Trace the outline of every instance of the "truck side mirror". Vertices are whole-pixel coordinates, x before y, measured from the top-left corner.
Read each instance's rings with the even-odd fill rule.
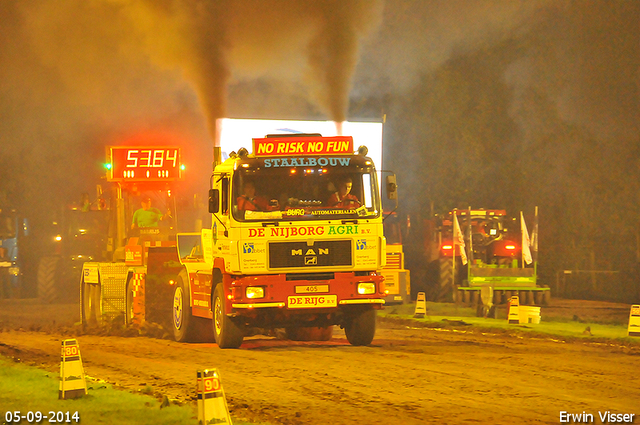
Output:
[[[219,190],[217,189],[210,189],[209,192],[209,196],[208,203],[209,213],[218,213],[220,209],[219,194]]]
[[[397,198],[397,189],[396,176],[394,175],[390,175],[386,177],[387,193],[387,198],[392,200],[396,200]]]

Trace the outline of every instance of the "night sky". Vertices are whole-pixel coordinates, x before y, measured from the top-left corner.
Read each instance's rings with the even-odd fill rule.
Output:
[[[82,192],[93,193],[103,174],[104,146],[121,144],[143,134],[183,145],[188,171],[183,191],[204,193],[208,186],[216,117],[289,119],[382,120],[385,116],[383,168],[397,171],[400,188],[400,213],[411,217],[412,227],[406,241],[408,266],[419,264],[421,220],[456,207],[499,208],[532,219],[535,205],[540,209],[540,273],[552,286],[559,270],[620,270],[609,291],[626,293],[637,284],[640,205],[640,1],[549,1],[305,0],[220,1],[156,0],[4,0],[0,2],[0,204],[17,208],[39,223],[50,210],[79,198]]]

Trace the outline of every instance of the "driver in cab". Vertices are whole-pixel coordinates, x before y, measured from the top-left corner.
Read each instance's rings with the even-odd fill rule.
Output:
[[[353,186],[353,181],[349,176],[339,181],[338,186],[338,191],[334,192],[330,197],[328,201],[328,206],[336,208],[345,208],[350,209],[357,208],[361,206],[361,204],[356,196],[350,193]]]
[[[256,195],[255,183],[248,181],[243,184],[242,193],[237,199],[237,206],[239,211],[272,211],[273,209],[266,197]]]

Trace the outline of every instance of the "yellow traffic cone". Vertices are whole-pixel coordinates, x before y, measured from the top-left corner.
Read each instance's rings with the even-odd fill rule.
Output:
[[[82,364],[79,346],[75,339],[62,340],[61,366],[60,372],[59,399],[77,398],[87,394],[87,386]]]
[[[632,305],[631,309],[630,314],[628,329],[628,336],[636,336],[636,337],[640,336],[640,305]]]
[[[509,299],[508,319],[508,323],[511,324],[519,324],[520,322],[519,311],[519,300],[518,296],[514,296]]]
[[[198,418],[199,424],[205,425],[210,424],[227,424],[232,425],[232,421],[229,412],[220,377],[216,368],[211,370],[197,371],[197,396]]]
[[[417,295],[416,305],[414,313],[414,317],[418,318],[422,318],[425,316],[426,312],[426,296],[424,292],[419,292]]]

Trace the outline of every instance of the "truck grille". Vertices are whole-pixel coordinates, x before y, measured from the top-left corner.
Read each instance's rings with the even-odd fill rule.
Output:
[[[300,280],[309,281],[324,281],[333,280],[335,277],[335,273],[331,272],[322,272],[318,273],[286,273],[286,281],[302,281]]]
[[[348,266],[352,265],[352,245],[351,240],[340,240],[336,241],[316,241],[310,246],[306,241],[298,242],[273,242],[269,243],[269,268],[308,268],[332,266]]]

